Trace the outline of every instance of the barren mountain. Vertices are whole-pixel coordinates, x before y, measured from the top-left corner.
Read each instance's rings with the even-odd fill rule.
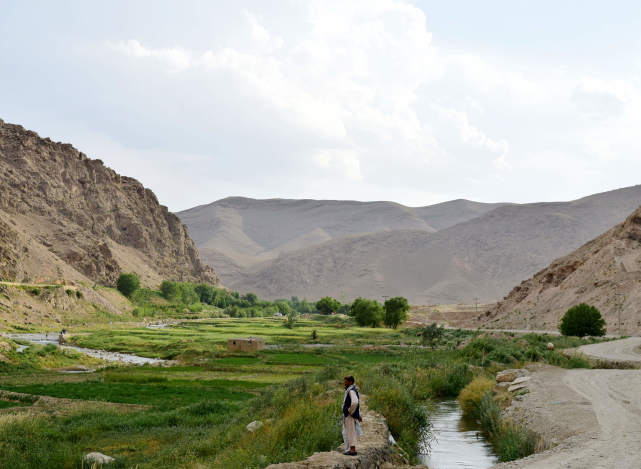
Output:
[[[566,256],[556,260],[547,267],[514,288],[505,299],[487,313],[487,324],[493,326],[523,328],[555,329],[562,315],[572,306],[581,302],[586,302],[599,308],[607,322],[608,331],[615,333],[619,331],[619,312],[622,334],[632,334],[641,331],[641,252],[641,208],[637,208],[625,221]]]
[[[164,278],[218,282],[214,271],[200,261],[196,247],[178,217],[159,204],[154,194],[134,179],[122,176],[103,165],[102,161],[91,159],[68,144],[54,142],[20,126],[0,122],[0,279],[23,281],[84,281],[112,285],[121,271],[137,271],[145,284],[156,284]]]
[[[243,267],[240,263],[228,270],[225,285],[241,291],[250,291],[271,298],[295,295],[312,299],[327,294],[333,294],[346,301],[358,296],[380,297],[384,295],[404,295],[416,304],[471,302],[476,296],[482,301],[492,301],[505,295],[513,285],[528,277],[556,258],[566,254],[608,229],[641,204],[641,185],[590,196],[569,202],[502,205],[461,223],[433,232],[425,230],[392,230],[371,234],[342,237],[316,245],[284,253],[253,266]],[[219,256],[227,255],[222,248]],[[427,216],[425,222],[432,226]]]
[[[463,200],[456,200],[426,207],[413,208],[390,202],[369,202],[322,200],[294,200],[278,199],[260,200],[238,197],[231,197],[177,213],[188,227],[205,261],[215,266],[224,281],[235,276],[242,270],[263,261],[274,259],[281,254],[319,245],[325,242],[357,235],[363,235],[395,230],[418,230],[429,233],[481,215],[501,205],[480,203]]]

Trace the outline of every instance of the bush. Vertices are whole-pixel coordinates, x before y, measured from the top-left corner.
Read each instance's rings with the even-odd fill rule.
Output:
[[[139,276],[135,273],[121,273],[117,281],[117,289],[125,296],[129,298],[140,286],[140,280]]]
[[[605,323],[598,309],[584,303],[582,303],[569,309],[565,314],[560,322],[559,329],[562,334],[568,336],[576,336],[580,337],[587,336],[604,336],[606,331]]]
[[[403,297],[394,297],[385,301],[384,306],[385,313],[384,314],[384,321],[385,325],[395,329],[407,319],[407,313],[410,308],[407,299]]]
[[[357,298],[350,307],[350,309],[356,321],[359,326],[368,326],[375,327],[379,326],[383,318],[383,308],[378,301],[361,298]]]
[[[421,335],[423,346],[429,346],[433,349],[444,334],[444,328],[441,326],[440,328],[435,322],[429,325],[427,325],[422,331],[422,335]]]
[[[466,386],[462,390],[458,396],[458,400],[464,415],[476,419],[480,417],[480,407],[481,401],[486,394],[490,394],[494,386],[494,381],[488,378],[481,376],[479,376],[474,379]]]

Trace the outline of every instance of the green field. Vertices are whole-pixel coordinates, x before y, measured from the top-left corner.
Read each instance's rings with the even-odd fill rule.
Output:
[[[395,438],[412,458],[416,456],[421,433],[429,430],[429,400],[454,396],[477,375],[489,375],[506,366],[517,366],[528,361],[541,361],[569,367],[590,365],[583,360],[566,358],[557,351],[548,351],[545,346],[550,341],[561,347],[576,346],[586,341],[557,337],[505,334],[494,337],[467,331],[446,331],[433,348],[420,347],[419,329],[378,329],[357,327],[348,319],[318,316],[300,320],[290,329],[281,318],[236,318],[187,321],[161,330],[120,324],[79,332],[72,338],[77,345],[174,360],[171,366],[101,366],[94,359],[95,373],[73,374],[58,373],[55,368],[88,362],[86,357],[52,347],[33,347],[20,354],[13,350],[5,353],[9,361],[0,366],[0,390],[63,398],[44,407],[28,407],[33,398],[25,397],[23,402],[0,401],[0,467],[25,468],[82,468],[82,455],[96,450],[117,458],[113,467],[129,468],[186,467],[263,467],[271,463],[302,459],[316,451],[332,450],[341,442],[339,405],[342,394],[342,376],[354,374],[362,391],[369,396],[369,406],[385,415]],[[255,353],[229,353],[224,349],[228,337],[263,336],[270,347]],[[266,424],[253,434],[244,427],[255,419]],[[309,347],[312,343],[332,344],[328,347]]]

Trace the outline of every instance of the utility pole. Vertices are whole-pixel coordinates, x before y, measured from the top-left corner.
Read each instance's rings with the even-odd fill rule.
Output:
[[[477,315],[478,313],[478,309],[479,297],[475,297],[474,299],[475,303],[475,311]]]
[[[621,293],[617,293],[616,295],[617,299],[618,321],[618,333],[620,337],[621,335],[621,324],[622,326],[621,317],[622,311],[624,300],[625,302],[625,296]]]

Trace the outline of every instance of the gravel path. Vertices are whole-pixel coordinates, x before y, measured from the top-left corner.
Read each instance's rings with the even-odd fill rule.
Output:
[[[612,341],[582,346],[578,348],[579,351],[592,358],[617,362],[632,362],[641,364],[641,337],[633,337],[625,339]]]
[[[508,411],[511,417],[527,426],[542,436],[545,441],[554,445],[552,449],[520,460],[495,466],[502,469],[514,468],[543,469],[565,468],[574,469],[637,469],[641,468],[641,370],[599,369],[583,369],[567,370],[551,367],[542,367],[532,374],[529,393],[514,401]],[[635,351],[640,341],[636,338],[587,346],[587,353],[597,358],[618,361],[639,359]]]

